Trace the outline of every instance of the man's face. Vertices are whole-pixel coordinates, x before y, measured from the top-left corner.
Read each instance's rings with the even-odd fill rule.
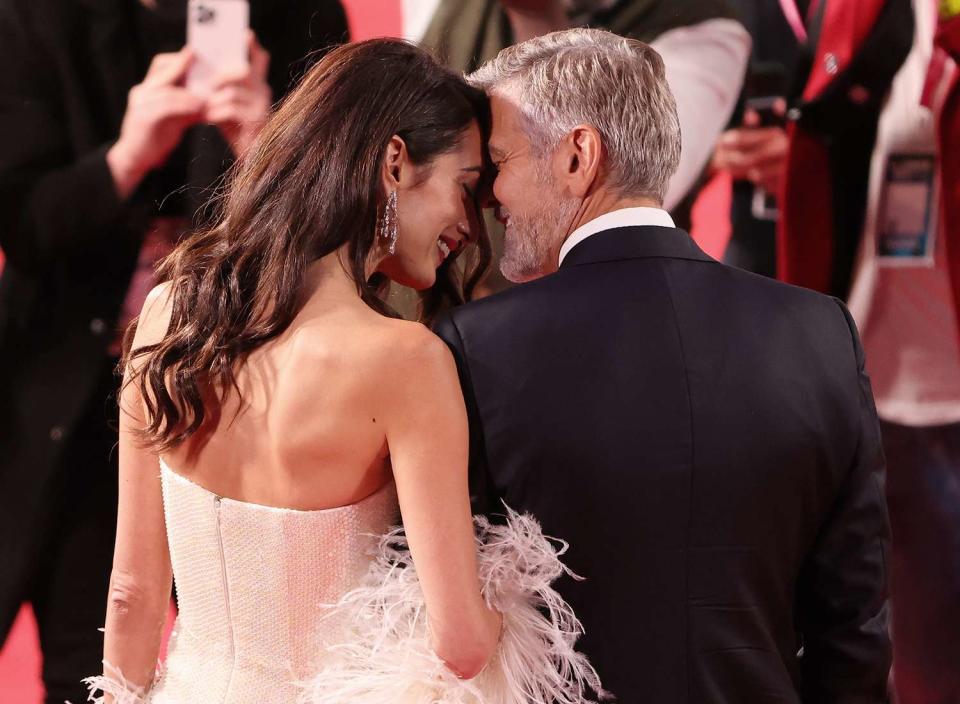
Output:
[[[499,266],[503,275],[513,282],[527,281],[555,271],[560,248],[577,207],[577,202],[563,196],[561,185],[552,173],[552,159],[546,154],[535,154],[522,122],[523,118],[519,109],[510,99],[496,94],[491,96],[492,128],[489,144],[490,157],[498,171],[492,188],[497,202],[497,217],[505,226],[504,253]]]

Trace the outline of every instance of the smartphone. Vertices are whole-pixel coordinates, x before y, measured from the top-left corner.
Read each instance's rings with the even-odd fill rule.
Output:
[[[186,87],[196,95],[207,96],[212,90],[214,81],[220,72],[246,69],[248,62],[249,5],[247,0],[189,0],[187,20],[187,44],[194,52],[194,61],[187,74]]]
[[[744,102],[747,108],[757,113],[759,117],[759,122],[758,127],[765,127],[778,126],[782,127],[786,125],[786,119],[784,114],[776,111],[774,107],[777,102],[786,100],[781,96],[765,96],[767,97],[749,98]]]
[[[755,61],[751,63],[745,78],[744,94],[747,99],[767,96],[784,95],[788,94],[791,83],[790,77],[787,73],[786,67],[778,62],[768,61]]]
[[[785,125],[785,118],[772,109],[778,99],[784,99],[788,92],[789,80],[784,66],[776,62],[755,62],[751,65],[745,81],[744,94],[746,107],[757,112],[760,118],[760,127],[781,126]]]

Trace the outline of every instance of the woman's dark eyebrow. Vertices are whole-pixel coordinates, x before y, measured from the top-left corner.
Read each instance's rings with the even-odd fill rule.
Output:
[[[483,173],[483,166],[473,166],[460,169],[463,172],[470,172]]]

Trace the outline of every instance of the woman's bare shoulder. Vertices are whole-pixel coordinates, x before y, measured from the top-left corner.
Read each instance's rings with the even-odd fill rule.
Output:
[[[331,372],[342,371],[355,381],[385,385],[395,388],[412,374],[419,376],[426,370],[447,367],[454,368],[452,356],[444,342],[421,323],[378,316],[350,316],[334,320],[312,321],[294,332],[294,350],[286,367],[294,366],[306,370],[306,379],[315,376],[324,383],[329,383]]]
[[[390,344],[396,346],[397,350],[420,362],[426,359],[444,359],[451,355],[445,343],[427,327],[421,323],[404,320],[388,319],[389,331],[388,333]]]
[[[160,342],[166,334],[170,323],[173,305],[173,282],[167,281],[156,286],[148,293],[137,321],[137,328],[132,347],[134,349],[151,345]]]
[[[460,392],[456,365],[452,354],[445,342],[424,325],[405,321],[392,321],[391,331],[385,339],[386,345],[382,350],[381,378],[384,389],[390,389],[392,398],[407,402],[417,399],[436,399],[451,392]]]
[[[377,314],[340,319],[333,326],[327,320],[320,325],[306,325],[298,334],[298,348],[322,357],[334,355],[355,362],[365,362],[376,365],[389,362],[393,367],[425,362],[429,360],[440,361],[451,355],[445,343],[428,328],[419,322],[390,318]]]

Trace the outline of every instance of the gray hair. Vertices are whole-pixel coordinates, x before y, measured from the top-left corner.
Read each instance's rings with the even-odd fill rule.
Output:
[[[525,118],[526,129],[535,148],[549,154],[576,125],[589,124],[600,133],[608,160],[611,186],[626,196],[648,196],[662,203],[670,180],[679,165],[681,144],[680,127],[675,101],[666,81],[663,60],[653,48],[639,41],[625,38],[602,30],[578,28],[551,33],[507,48],[466,78],[472,85],[516,102]]]

